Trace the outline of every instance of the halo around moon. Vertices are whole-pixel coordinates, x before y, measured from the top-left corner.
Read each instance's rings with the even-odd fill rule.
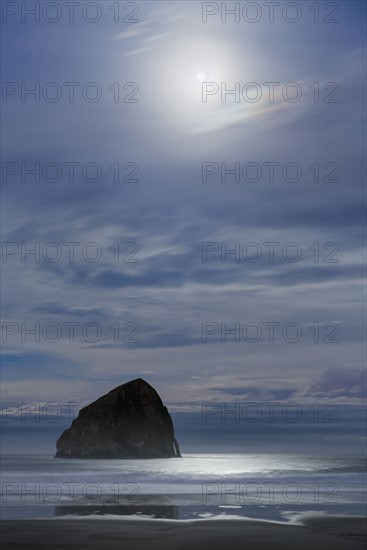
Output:
[[[205,72],[198,72],[196,75],[196,80],[199,82],[204,82],[206,80],[207,76]]]

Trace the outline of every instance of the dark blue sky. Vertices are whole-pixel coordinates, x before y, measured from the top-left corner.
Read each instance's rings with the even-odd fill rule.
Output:
[[[90,402],[115,386],[140,376],[152,384],[172,411],[186,413],[199,411],[202,402],[288,400],[360,404],[365,393],[364,296],[365,104],[365,2],[347,1],[331,3],[339,13],[319,1],[320,21],[315,23],[314,2],[300,1],[299,22],[289,22],[297,14],[282,3],[270,24],[266,4],[261,1],[258,22],[222,20],[220,12],[202,20],[203,2],[120,2],[119,22],[114,22],[113,2],[99,2],[100,20],[90,24],[94,8],[82,15],[82,1],[71,24],[62,1],[59,21],[49,23],[57,12],[40,12],[39,23],[21,12],[21,2],[3,2],[2,68],[3,314],[3,402]],[[226,341],[223,326],[230,327],[240,323],[240,342]],[[267,323],[275,323],[274,341],[269,341]],[[39,324],[40,339],[25,332]],[[241,95],[219,93],[237,87]],[[25,91],[39,87],[39,98]],[[278,83],[270,99],[269,82]],[[270,181],[269,162],[274,168],[274,181]],[[237,176],[226,174],[224,169],[237,170]],[[202,89],[212,93],[203,102]],[[26,171],[36,167],[39,178]],[[35,256],[23,251],[37,247]],[[68,336],[74,322],[74,341]],[[213,333],[203,342],[208,327]],[[237,256],[224,253],[237,248]],[[295,342],[294,330],[302,332]]]

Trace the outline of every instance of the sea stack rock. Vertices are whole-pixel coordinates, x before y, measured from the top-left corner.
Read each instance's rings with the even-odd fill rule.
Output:
[[[156,390],[145,381],[140,378],[119,386],[81,410],[69,429],[65,430],[56,443],[56,458],[154,458],[181,457],[179,447],[174,435],[174,431],[171,417],[167,409],[163,404]]]

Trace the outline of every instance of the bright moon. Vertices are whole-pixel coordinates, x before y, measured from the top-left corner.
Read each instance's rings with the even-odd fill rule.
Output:
[[[202,72],[198,72],[200,73],[197,73],[196,77],[197,81],[202,82],[204,82],[207,76],[206,73]]]

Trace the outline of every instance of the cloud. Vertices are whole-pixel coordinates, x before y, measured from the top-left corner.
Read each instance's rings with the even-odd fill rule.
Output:
[[[221,392],[222,396],[226,394],[230,395],[232,399],[249,402],[250,401],[256,402],[261,401],[269,401],[285,400],[291,397],[295,393],[296,389],[281,389],[265,387],[245,386],[242,387],[239,385],[234,387],[214,388],[207,388],[211,391]]]
[[[149,27],[152,23],[151,21],[143,21],[137,23],[126,30],[123,31],[112,36],[112,41],[119,41],[128,39],[133,38],[137,36],[144,35],[148,31]]]
[[[345,368],[333,367],[329,367],[318,377],[314,379],[310,385],[297,394],[302,397],[327,398],[333,399],[337,398],[365,400],[367,394],[366,383],[366,372],[362,369],[358,369],[354,370]]]
[[[362,80],[365,62],[363,17],[355,17],[361,8],[347,1],[342,5],[345,17],[338,25],[278,24],[222,24],[220,18],[204,26],[195,2],[142,3],[138,24],[119,26],[111,37],[111,25],[77,23],[68,26],[39,24],[36,35],[30,25],[22,25],[22,33],[8,33],[4,81],[81,82],[99,81],[104,91],[100,102],[85,101],[48,103],[13,99],[3,104],[5,141],[3,159],[20,163],[80,162],[75,183],[70,183],[65,172],[58,183],[23,181],[16,177],[2,186],[7,215],[7,240],[17,243],[80,242],[79,255],[74,263],[63,257],[58,263],[21,261],[20,254],[3,263],[4,283],[3,309],[5,320],[29,323],[98,322],[103,329],[103,339],[91,345],[78,338],[71,344],[64,336],[58,343],[21,341],[18,333],[4,345],[9,356],[4,370],[7,399],[25,401],[79,399],[84,402],[122,382],[149,372],[163,399],[188,411],[205,400],[292,400],[329,399],[354,403],[361,399],[364,385],[359,370],[364,361],[363,292],[362,270],[364,243],[364,189],[365,101]],[[233,82],[299,81],[306,93],[298,104],[284,104],[278,93],[273,104],[221,104],[205,113],[200,103],[195,113],[185,101],[186,74],[177,56],[178,46],[191,76],[204,48],[210,61],[224,47]],[[276,321],[282,324],[295,320],[304,330],[301,341],[293,345],[278,337],[275,342],[241,343],[202,342],[201,328],[204,321],[236,323]],[[258,263],[223,261],[219,254],[203,264],[202,243],[260,243],[264,254]],[[259,182],[222,182],[220,175],[203,184],[202,162],[235,164],[258,163],[263,172]],[[340,103],[314,103],[308,86],[316,79],[322,88],[330,79],[340,86]],[[326,323],[339,321],[339,343],[314,342],[309,326],[314,322]],[[114,102],[110,87],[116,81],[139,83],[139,103]],[[130,320],[140,325],[139,343],[114,342],[109,327],[116,322],[122,326]],[[138,264],[115,263],[109,246],[134,242],[139,246]],[[117,161],[121,169],[132,160],[139,165],[139,183],[114,183],[112,167]],[[81,246],[88,242],[98,242],[103,252],[101,261],[89,264],[80,257]],[[301,181],[293,183],[282,180],[282,166],[295,161],[303,168]],[[81,168],[87,161],[101,164],[102,178],[95,183],[84,181]],[[303,256],[298,263],[286,262],[280,253],[284,244],[298,242]],[[339,164],[338,182],[326,183],[324,165],[330,162]],[[324,263],[325,243],[336,242],[338,263]],[[280,163],[279,173],[273,184],[266,180],[265,161]],[[275,263],[268,262],[264,242],[281,242]],[[310,247],[319,242],[321,258],[316,264]],[[315,182],[310,168],[319,162],[321,181]]]

